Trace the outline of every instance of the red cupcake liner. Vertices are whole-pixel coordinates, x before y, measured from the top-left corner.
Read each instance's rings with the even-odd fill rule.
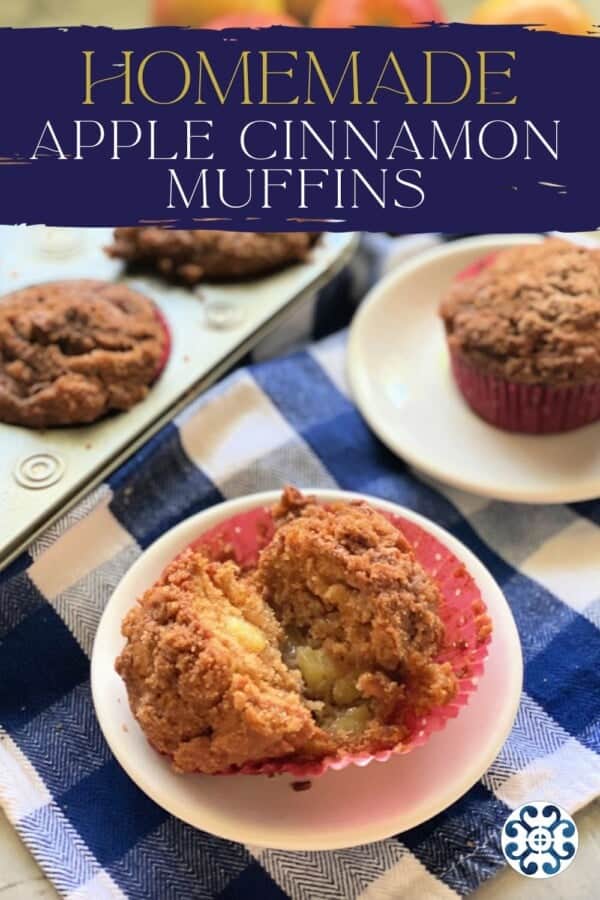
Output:
[[[478,679],[483,672],[491,635],[491,621],[477,585],[461,561],[443,544],[419,525],[396,515],[381,512],[401,530],[413,547],[416,558],[438,585],[443,599],[439,612],[445,627],[445,641],[436,661],[450,663],[458,679],[458,692],[452,701],[429,712],[405,721],[410,730],[408,736],[394,747],[368,752],[328,756],[318,760],[307,761],[276,759],[254,762],[219,773],[223,775],[242,774],[272,775],[286,773],[298,777],[319,776],[329,769],[340,770],[352,764],[361,767],[373,761],[383,762],[425,744],[432,734],[443,729],[449,720],[457,716],[477,687]],[[276,528],[269,508],[260,507],[235,516],[217,525],[192,543],[192,549],[203,548],[213,560],[233,559],[244,570],[256,565],[259,553],[271,540]]]
[[[600,419],[600,382],[576,385],[529,384],[518,382],[493,374],[482,372],[468,361],[458,350],[450,349],[451,365],[455,381],[468,405],[487,423],[507,431],[531,434],[545,434],[562,433],[582,427]],[[498,254],[492,253],[479,259],[458,273],[455,280],[462,281],[476,276],[492,263]]]
[[[518,383],[496,375],[481,372],[473,366],[457,351],[450,350],[452,372],[461,393],[473,411],[490,424],[508,431],[532,434],[548,434],[565,432],[582,427],[600,419],[600,382],[582,385],[560,386]]]
[[[160,309],[155,306],[154,309],[155,316],[159,322],[163,330],[164,336],[164,344],[161,356],[158,363],[154,380],[158,380],[166,367],[171,354],[172,344],[172,339],[170,327],[166,318]]]
[[[486,268],[491,265],[494,260],[497,256],[497,252],[492,252],[478,259],[467,267],[461,270],[455,277],[455,281],[462,281],[474,277]]]

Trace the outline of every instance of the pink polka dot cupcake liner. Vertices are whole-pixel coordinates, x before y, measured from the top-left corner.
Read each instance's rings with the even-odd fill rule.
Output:
[[[423,715],[404,715],[403,722],[410,731],[402,742],[390,748],[374,749],[370,752],[339,754],[309,761],[286,759],[275,759],[252,763],[218,774],[227,775],[237,774],[272,775],[285,773],[300,778],[318,777],[329,770],[339,771],[351,765],[363,767],[375,761],[383,762],[424,745],[434,733],[442,730],[450,720],[457,717],[477,688],[478,680],[483,672],[492,633],[492,624],[478,587],[462,562],[443,544],[422,527],[401,517],[382,512],[401,531],[413,547],[416,558],[438,585],[442,598],[439,613],[445,627],[445,639],[436,661],[450,663],[458,681],[458,692],[452,701]],[[260,507],[235,516],[221,523],[195,540],[191,547],[201,548],[214,558],[232,557],[242,569],[252,568],[256,564],[259,552],[272,540],[276,525],[268,508]]]

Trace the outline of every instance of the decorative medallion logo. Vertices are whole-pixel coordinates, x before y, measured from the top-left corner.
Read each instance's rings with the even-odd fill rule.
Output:
[[[519,873],[532,878],[543,879],[552,877],[567,869],[575,857],[578,847],[578,832],[575,822],[567,812],[555,804],[545,802],[535,801],[523,805],[512,812],[507,819],[503,827],[501,839],[503,853],[509,865]]]

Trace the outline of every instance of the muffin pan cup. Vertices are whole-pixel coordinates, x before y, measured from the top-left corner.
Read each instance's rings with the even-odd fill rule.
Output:
[[[218,379],[340,270],[358,244],[356,234],[324,233],[306,261],[266,276],[232,283],[204,284],[195,290],[168,283],[152,273],[129,273],[119,260],[111,259],[103,250],[112,241],[112,228],[59,230],[62,239],[69,238],[67,252],[58,255],[39,251],[41,237],[59,236],[57,231],[39,226],[1,226],[0,231],[0,295],[31,285],[70,279],[91,278],[122,282],[152,299],[171,336],[152,388],[144,400],[125,412],[110,415],[92,424],[36,430],[0,423],[0,458],[4,467],[0,484],[0,503],[7,514],[0,519],[0,568],[6,565],[58,517],[88,493],[202,391]]]
[[[439,612],[447,633],[437,661],[450,663],[458,679],[458,692],[452,701],[423,715],[407,714],[403,723],[409,726],[409,736],[393,747],[358,753],[341,753],[316,760],[276,759],[253,762],[216,774],[223,775],[272,775],[286,773],[301,778],[320,776],[330,769],[339,771],[350,765],[362,767],[374,761],[383,762],[398,754],[405,754],[426,743],[432,734],[443,729],[450,720],[458,715],[476,689],[479,677],[483,672],[492,633],[492,624],[476,583],[462,562],[436,538],[416,523],[383,511],[384,515],[402,531],[413,547],[417,559],[439,586],[443,599]],[[253,568],[261,549],[269,543],[274,531],[274,524],[269,508],[258,507],[224,520],[192,543],[192,548],[203,548],[209,556],[233,558],[243,569]]]
[[[154,379],[156,381],[161,376],[167,365],[171,354],[172,344],[172,340],[171,331],[167,317],[163,314],[159,308],[155,306],[155,314],[163,330],[164,334],[165,342]]]

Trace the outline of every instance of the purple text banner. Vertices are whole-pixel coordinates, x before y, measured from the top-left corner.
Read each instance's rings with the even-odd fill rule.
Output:
[[[219,31],[165,28],[116,31],[105,28],[0,30],[0,223],[99,226],[162,223],[169,227],[277,231],[309,229],[472,232],[487,231],[590,230],[599,226],[600,124],[594,96],[600,73],[600,38],[568,36],[516,27],[450,25],[410,29],[378,28],[332,29],[283,28]]]

